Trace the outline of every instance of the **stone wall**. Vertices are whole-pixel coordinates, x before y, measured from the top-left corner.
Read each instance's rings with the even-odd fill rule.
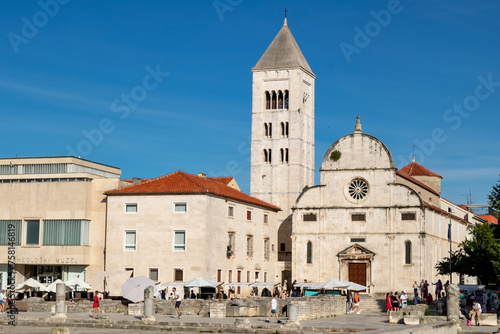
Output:
[[[289,299],[289,307],[296,307],[297,315],[297,320],[306,320],[329,317],[346,314],[346,306],[345,297],[333,295],[334,296],[311,297],[293,298]]]

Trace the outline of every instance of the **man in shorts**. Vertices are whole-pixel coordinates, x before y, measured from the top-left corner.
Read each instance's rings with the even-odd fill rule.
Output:
[[[179,319],[181,318],[180,307],[181,301],[181,297],[179,293],[177,292],[175,287],[172,289],[173,293],[173,298],[175,301],[175,308],[177,312],[178,316],[178,320]]]
[[[270,322],[270,317],[274,314],[276,318],[277,322],[277,323],[281,323],[281,320],[278,319],[277,308],[277,298],[276,294],[274,294],[270,305],[271,311],[266,320],[266,322]]]
[[[7,300],[7,296],[5,294],[5,290],[2,290],[0,293],[0,314],[6,313],[5,312]]]
[[[357,314],[360,314],[361,312],[361,310],[359,304],[359,296],[357,292],[355,292],[354,297],[354,305],[352,309],[352,313],[353,312],[357,311]]]

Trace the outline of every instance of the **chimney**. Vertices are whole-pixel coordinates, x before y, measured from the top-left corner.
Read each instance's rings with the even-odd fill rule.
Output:
[[[206,173],[198,173],[198,176],[204,178],[206,178]]]
[[[142,182],[142,179],[140,178],[134,177],[132,181],[132,184],[138,184]]]

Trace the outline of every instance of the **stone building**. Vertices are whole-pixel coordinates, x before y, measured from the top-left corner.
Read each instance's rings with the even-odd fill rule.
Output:
[[[314,185],[314,108],[315,76],[292,35],[285,19],[284,25],[253,69],[252,124],[251,159],[251,195],[278,206],[283,210],[277,214],[280,225],[278,236],[278,255],[280,275],[282,279],[291,279],[291,208],[304,187]]]
[[[43,157],[39,158],[0,158],[0,286],[5,288],[7,283],[8,224],[15,225],[16,280],[17,284],[28,278],[33,277],[44,283],[50,283],[58,278],[67,280],[80,276],[83,280],[91,281],[97,271],[102,270],[104,262],[104,246],[106,205],[104,191],[119,187],[121,170],[117,168],[73,157]]]
[[[413,282],[424,279],[434,283],[440,278],[444,282],[450,277],[438,277],[434,265],[449,253],[448,227],[451,222],[451,243],[454,251],[466,235],[468,226],[479,221],[473,214],[442,198],[440,190],[442,177],[413,161],[402,169],[397,170],[390,151],[380,140],[362,132],[359,116],[354,132],[341,138],[331,145],[325,154],[320,168],[321,184],[307,188],[298,198],[293,208],[293,231],[291,236],[293,244],[293,274],[295,279],[319,282],[334,278],[344,281],[351,281],[368,286],[370,294],[411,288]],[[458,277],[453,277],[454,282],[458,282]]]
[[[262,282],[277,282],[276,272],[277,214],[279,208],[241,192],[233,177],[210,178],[203,174],[194,175],[178,171],[158,178],[139,181],[135,184],[106,192],[108,206],[107,213],[106,270],[133,270],[135,276],[143,275],[160,282],[185,281],[200,276],[220,282],[253,282],[258,279]]]

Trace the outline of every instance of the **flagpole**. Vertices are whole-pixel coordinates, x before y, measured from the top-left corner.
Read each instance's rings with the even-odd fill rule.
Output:
[[[450,262],[449,260],[450,266],[450,284],[452,284],[452,250],[451,233],[451,216],[450,218],[449,228],[448,232],[449,246],[450,247],[449,254],[450,254],[449,256]]]

